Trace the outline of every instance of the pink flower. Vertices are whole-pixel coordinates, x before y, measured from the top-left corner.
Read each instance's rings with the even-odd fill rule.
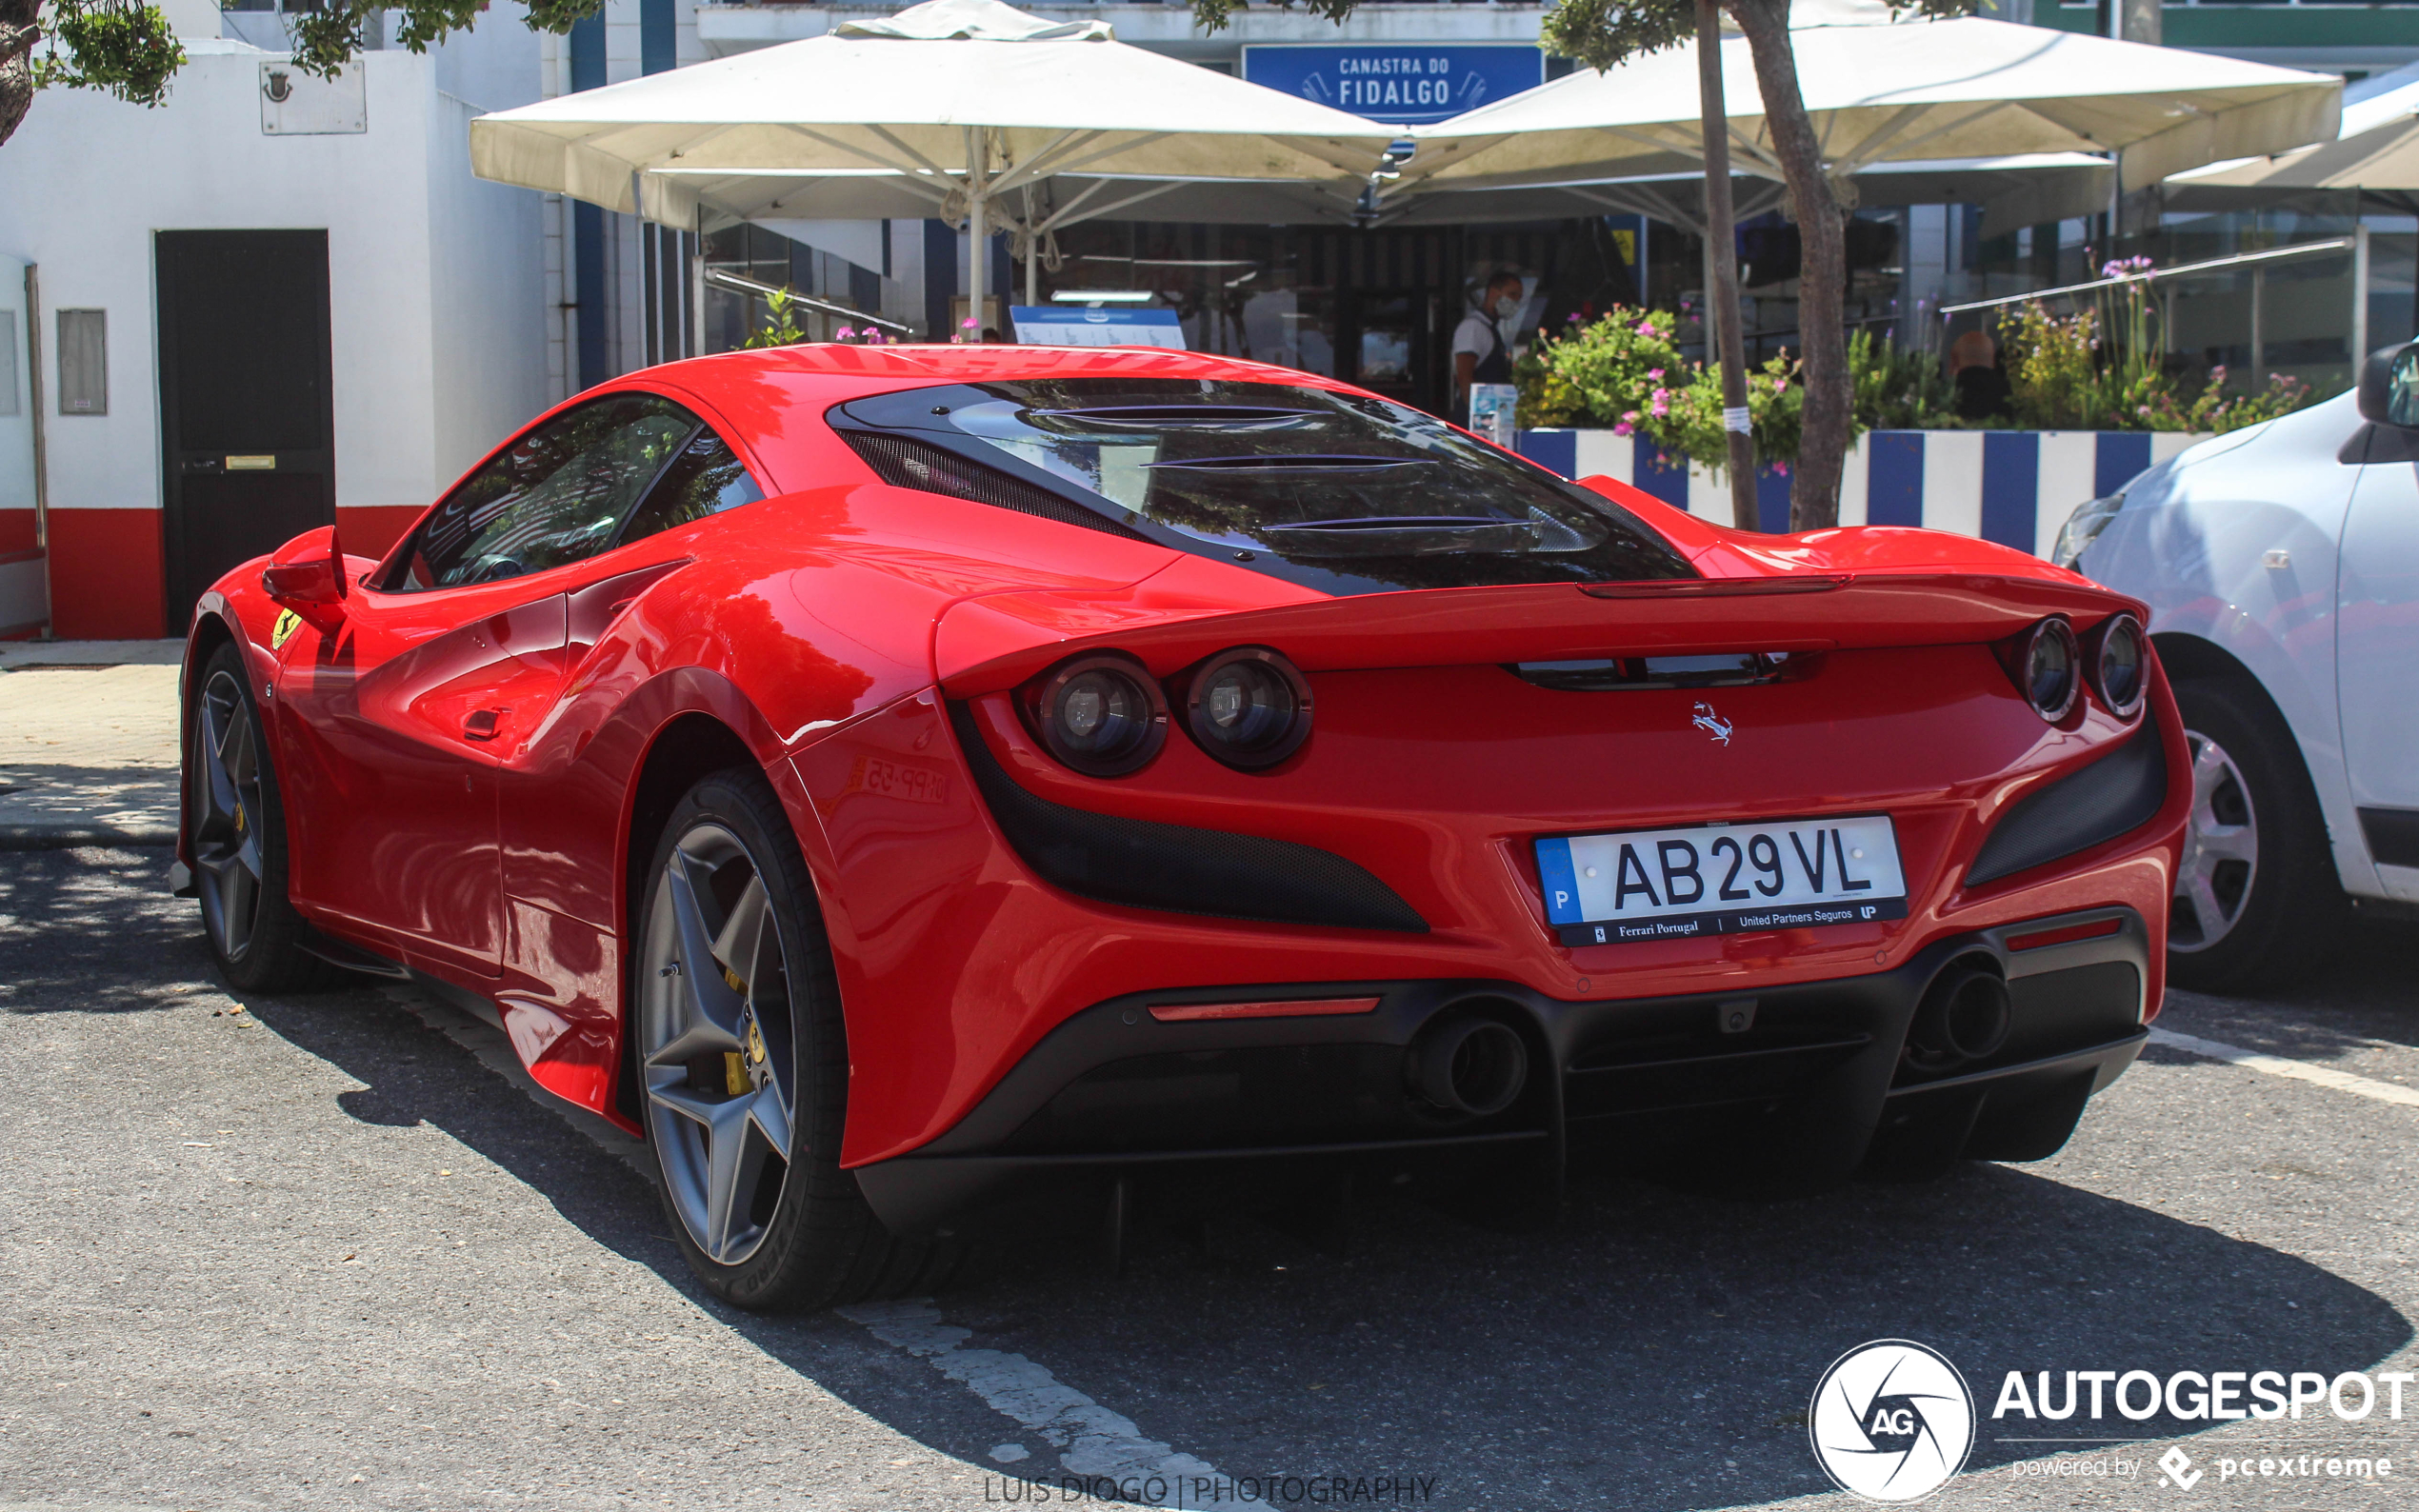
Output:
[[[1650,381],[1659,381],[1664,378],[1666,369],[1659,368],[1649,369],[1646,375]]]
[[[835,333],[835,340],[842,342],[849,342],[854,340],[857,333],[853,328],[848,327],[842,327]]]
[[[2212,381],[2221,383],[2225,380],[2228,369],[2225,365],[2214,365],[2210,370],[2210,377]]]
[[[1634,428],[1629,419],[1625,419],[1615,425],[1612,428],[1612,433],[1618,436],[1629,436],[1634,433]]]
[[[1776,375],[1773,379],[1773,390],[1776,394],[1786,392],[1788,386],[1788,378]]]
[[[1657,336],[1658,332],[1650,320],[1642,320],[1633,328],[1633,332],[1638,335],[1649,337]]]
[[[1777,462],[1772,465],[1772,468],[1776,475],[1784,477],[1789,476],[1789,465],[1785,462]]]
[[[1640,410],[1633,409],[1623,413],[1621,418],[1625,423],[1633,424],[1640,418]]]
[[[969,316],[960,322],[960,329],[973,330],[979,328],[979,324],[976,318],[972,316]]]

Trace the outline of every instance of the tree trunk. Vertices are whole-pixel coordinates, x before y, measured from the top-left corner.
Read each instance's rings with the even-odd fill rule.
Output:
[[[1843,217],[1822,168],[1821,147],[1802,99],[1788,26],[1788,0],[1727,0],[1750,48],[1774,153],[1780,163],[1801,238],[1799,321],[1804,387],[1803,437],[1791,492],[1791,528],[1798,531],[1833,527],[1838,522],[1841,475],[1852,423],[1852,388],[1848,368],[1845,325],[1846,256]]]
[[[1709,357],[1718,354],[1729,478],[1735,527],[1744,530],[1760,529],[1751,437],[1742,429],[1731,429],[1730,417],[1744,414],[1748,405],[1728,140],[1728,115],[1720,54],[1720,12],[1717,0],[1696,0],[1707,238],[1704,327]]]
[[[30,52],[38,45],[41,35],[37,23],[40,0],[0,0],[0,144],[6,144],[28,111],[33,92]]]

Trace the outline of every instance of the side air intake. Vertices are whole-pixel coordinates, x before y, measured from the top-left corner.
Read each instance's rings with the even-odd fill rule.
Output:
[[[840,433],[886,484],[942,494],[1136,540],[1149,539],[1090,509],[1010,474],[966,459],[944,448],[917,438],[890,434],[848,430]]]
[[[1376,876],[1343,856],[1296,843],[1095,813],[1049,801],[1022,787],[995,761],[964,706],[952,706],[951,721],[976,786],[1013,849],[1042,879],[1070,893],[1126,906],[1273,923],[1425,933],[1429,926],[1411,906]]]
[[[2142,729],[2116,750],[2018,802],[1996,825],[1968,875],[1968,885],[1995,880],[2083,850],[2139,827],[2157,815],[2167,797],[2167,763],[2155,722],[2146,722]]]

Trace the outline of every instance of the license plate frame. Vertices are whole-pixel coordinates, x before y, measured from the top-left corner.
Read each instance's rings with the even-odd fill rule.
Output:
[[[1885,812],[1703,823],[1635,829],[1576,832],[1534,838],[1533,850],[1545,897],[1547,921],[1566,946],[1639,943],[1783,929],[1830,927],[1904,919],[1908,911],[1905,873],[1893,820]],[[1764,891],[1769,869],[1756,841],[1769,840],[1780,890]],[[1697,889],[1679,903],[1676,884],[1691,878]],[[1640,892],[1652,903],[1629,906]]]

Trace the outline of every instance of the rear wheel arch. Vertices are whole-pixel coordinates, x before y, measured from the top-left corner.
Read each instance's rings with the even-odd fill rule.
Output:
[[[765,764],[742,734],[721,719],[696,708],[670,718],[655,733],[630,780],[630,799],[621,832],[622,951],[625,963],[635,960],[638,925],[646,910],[649,865],[655,854],[655,844],[684,796],[703,779],[736,766],[761,772]],[[615,1080],[614,1105],[634,1122],[639,1116],[636,1044],[631,1016],[638,999],[624,970],[621,1010],[622,1040],[621,1073]]]

